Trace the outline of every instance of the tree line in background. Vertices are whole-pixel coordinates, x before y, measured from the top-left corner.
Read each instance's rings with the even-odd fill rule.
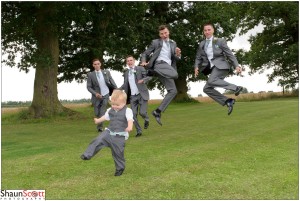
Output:
[[[175,40],[182,51],[182,60],[178,64],[179,78],[175,81],[178,91],[177,100],[188,99],[188,82],[208,79],[202,75],[194,77],[193,65],[198,44],[203,38],[202,31],[202,25],[207,22],[213,22],[216,28],[216,36],[232,40],[239,29],[241,35],[258,25],[265,26],[262,32],[250,38],[251,47],[250,51],[238,50],[236,54],[240,63],[250,69],[250,73],[261,72],[269,68],[274,71],[269,75],[269,81],[279,78],[279,84],[284,87],[294,88],[298,82],[299,67],[298,60],[298,48],[299,2],[153,2],[149,1],[137,2],[30,2],[24,1],[14,2],[7,1],[1,3],[2,15],[2,53],[5,57],[2,62],[7,66],[16,67],[27,72],[31,66],[36,69],[35,75],[33,99],[28,112],[35,118],[45,117],[68,111],[57,98],[57,82],[85,81],[88,72],[92,70],[91,60],[96,57],[101,59],[104,67],[122,72],[126,55],[133,55],[137,60],[151,40],[158,37],[158,25],[163,24],[168,24],[171,32],[171,38]],[[149,85],[149,89],[157,88],[163,91],[162,86],[154,78]]]
[[[29,107],[32,103],[32,101],[8,101],[4,102],[1,102],[1,106],[2,108],[17,107]],[[72,100],[61,100],[59,101],[63,104],[74,104],[89,103],[89,104],[91,103],[91,99],[87,99],[83,98],[84,99]]]
[[[290,97],[299,97],[299,91],[298,89],[288,90],[283,93],[279,92],[267,91],[259,91],[258,93],[254,93],[253,91],[248,92],[247,88],[244,88],[241,93],[242,95],[238,96],[244,101],[263,100],[275,98]],[[1,108],[10,108],[29,107],[32,103],[32,101],[4,101],[6,102],[1,102]],[[89,104],[92,108],[91,99],[83,98],[82,99],[70,100],[62,99],[64,100],[58,100],[64,105]],[[202,98],[208,98],[203,96],[202,94],[198,94],[198,96],[193,98],[193,103],[194,102],[201,102],[202,100],[198,98],[204,97]],[[228,95],[235,95],[233,94],[235,93],[230,90],[225,90],[223,94]],[[180,100],[175,102],[179,103],[183,103],[187,101],[181,100]],[[158,103],[155,99],[153,103]],[[192,98],[191,95],[188,94],[189,97]],[[251,95],[252,96],[247,96],[247,95]],[[197,101],[194,100],[195,99],[197,99]]]

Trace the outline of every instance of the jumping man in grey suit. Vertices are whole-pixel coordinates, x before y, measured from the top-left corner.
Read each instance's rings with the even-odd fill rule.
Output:
[[[127,66],[130,67],[124,73],[124,84],[120,88],[124,90],[128,97],[126,102],[131,104],[131,108],[133,112],[134,124],[137,131],[136,137],[138,137],[142,135],[142,129],[140,125],[139,124],[137,116],[139,110],[139,113],[144,120],[144,129],[147,129],[149,125],[149,117],[147,113],[148,102],[149,98],[149,92],[146,83],[152,78],[147,76],[147,72],[146,71],[143,67],[139,66],[135,66],[135,59],[131,56],[127,56],[126,59]]]
[[[176,62],[181,59],[181,50],[176,46],[176,42],[170,39],[169,38],[169,31],[167,25],[160,25],[159,28],[159,33],[160,39],[156,39],[152,41],[151,45],[146,49],[146,51],[141,54],[141,66],[147,66],[147,68],[155,73],[161,82],[165,86],[167,93],[160,105],[156,110],[152,111],[152,114],[160,125],[162,125],[161,120],[161,112],[164,112],[169,104],[175,97],[177,93],[176,85],[175,84],[174,79],[177,79],[178,77]],[[152,54],[152,55],[148,63],[146,62],[148,57]]]
[[[213,88],[219,87],[234,91],[236,96],[242,91],[243,87],[232,84],[225,81],[224,78],[229,74],[230,66],[226,60],[227,58],[234,67],[235,67],[236,73],[241,73],[242,69],[238,63],[237,59],[227,45],[224,39],[217,38],[213,36],[214,28],[212,24],[206,24],[203,26],[203,30],[206,40],[200,42],[197,52],[194,66],[195,70],[195,76],[197,76],[199,72],[199,66],[201,72],[206,75],[210,74],[209,78],[203,90],[207,95],[217,102],[223,106],[227,104],[228,110],[228,115],[230,115],[233,109],[233,105],[236,99],[228,98]]]
[[[109,71],[107,70],[101,70],[101,63],[99,59],[94,59],[92,63],[95,70],[89,73],[88,74],[87,83],[87,87],[88,91],[92,94],[91,100],[94,107],[94,110],[95,116],[99,118],[105,114],[106,108],[109,100],[109,96],[112,94],[113,90],[117,88],[117,86],[114,81]],[[97,131],[102,133],[103,129],[103,124],[101,123],[97,125]]]

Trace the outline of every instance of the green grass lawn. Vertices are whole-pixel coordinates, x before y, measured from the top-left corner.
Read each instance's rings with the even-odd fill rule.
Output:
[[[126,169],[122,176],[114,177],[115,168],[109,147],[101,150],[95,157],[88,161],[82,161],[80,157],[92,139],[98,135],[93,122],[93,111],[92,107],[74,108],[83,114],[83,118],[75,120],[60,118],[52,120],[29,121],[18,123],[12,114],[2,114],[2,141],[1,146],[2,174],[1,189],[46,189],[46,199],[62,200],[67,199],[111,199],[115,200],[184,199],[249,199],[279,200],[299,199],[299,175],[298,104],[298,98],[286,98],[265,101],[245,102],[237,102],[231,115],[227,116],[227,108],[214,103],[184,104],[171,104],[162,116],[163,127],[159,126],[151,115],[149,128],[143,132],[143,137],[135,138],[135,130],[131,133],[131,137],[127,140],[125,149]],[[154,108],[158,105],[149,105],[149,114]]]

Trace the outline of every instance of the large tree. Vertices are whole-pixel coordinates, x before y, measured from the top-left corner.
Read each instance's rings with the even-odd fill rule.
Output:
[[[12,67],[16,66],[23,70],[27,71],[32,66],[36,69],[34,85],[34,91],[32,104],[30,107],[30,113],[37,118],[54,115],[68,110],[62,106],[58,99],[57,92],[57,81],[59,50],[59,39],[60,29],[59,22],[63,17],[63,12],[64,4],[59,5],[55,2],[2,2],[2,49],[4,54],[7,54],[7,60],[4,59],[3,62]],[[21,56],[20,61],[15,63],[18,54]]]
[[[123,55],[133,52],[137,39],[133,27],[136,22],[136,16],[141,12],[144,16],[145,9],[142,4],[122,2],[113,3],[111,2],[2,2],[2,46],[3,54],[7,55],[7,59],[2,62],[11,67],[17,67],[28,72],[29,68],[33,67],[36,69],[33,100],[30,108],[30,112],[35,118],[45,117],[68,111],[58,100],[57,91],[57,85],[58,81],[70,81],[74,79],[80,82],[85,78],[87,73],[91,67],[90,63],[92,58],[97,57],[101,59],[106,57],[110,59],[104,61],[106,65],[114,64],[114,69],[121,70]],[[21,58],[19,62],[16,55],[20,55]]]
[[[241,34],[245,33],[256,26],[259,25],[263,26],[263,31],[254,36],[251,36],[249,40],[251,44],[251,49],[244,55],[246,64],[250,65],[251,73],[258,72],[262,72],[267,69],[273,69],[272,73],[268,75],[269,82],[273,82],[275,78],[279,78],[279,85],[288,88],[293,88],[299,83],[299,55],[298,57],[299,49],[299,1],[291,1],[289,2],[249,2],[245,11],[246,16],[245,20],[241,21],[240,25],[242,28]]]

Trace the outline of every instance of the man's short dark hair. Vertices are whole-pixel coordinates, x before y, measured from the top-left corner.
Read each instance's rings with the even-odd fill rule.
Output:
[[[127,55],[126,57],[126,61],[129,57],[133,57],[131,58],[136,59],[131,55]]]
[[[214,25],[212,24],[214,23],[207,22],[209,23],[205,23],[203,26],[203,30],[205,26],[212,26],[213,29],[215,29]]]
[[[99,61],[101,63],[100,59],[98,58],[94,58],[92,61],[93,64],[95,61]]]
[[[169,29],[167,25],[160,25],[158,29],[158,31],[160,31],[166,29],[166,28]]]

